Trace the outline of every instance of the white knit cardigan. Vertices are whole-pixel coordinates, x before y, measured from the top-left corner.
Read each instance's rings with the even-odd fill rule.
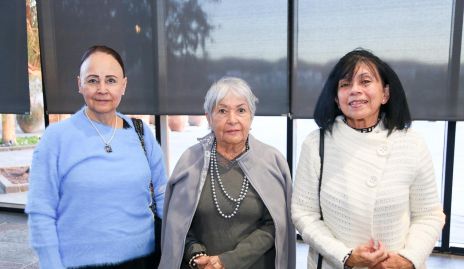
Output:
[[[293,222],[305,242],[309,243],[308,268],[316,268],[319,251],[324,257],[323,268],[343,268],[343,259],[351,249],[372,239],[382,241],[388,250],[396,252],[413,262],[416,269],[424,269],[426,260],[441,232],[445,219],[438,197],[432,161],[426,145],[422,138],[414,130],[402,131],[395,131],[387,137],[387,130],[380,123],[371,133],[361,133],[349,127],[342,121],[342,117],[337,117],[332,134],[326,132],[323,176],[320,200],[325,221],[320,220],[318,185],[320,170],[319,143],[319,131],[317,130],[308,135],[303,144],[297,170],[291,208]]]

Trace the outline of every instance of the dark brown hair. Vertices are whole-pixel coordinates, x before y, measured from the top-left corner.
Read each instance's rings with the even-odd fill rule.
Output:
[[[80,68],[85,60],[93,54],[97,52],[102,52],[110,55],[118,62],[121,67],[123,72],[123,76],[126,77],[124,63],[119,53],[117,52],[113,49],[104,45],[94,45],[86,50],[83,55],[82,54],[81,61],[79,67]]]
[[[390,98],[386,104],[381,105],[380,112],[383,116],[382,121],[387,129],[389,134],[395,129],[401,130],[410,127],[411,123],[411,118],[408,105],[403,87],[397,74],[388,64],[372,53],[363,49],[355,49],[342,57],[333,68],[325,83],[321,93],[318,99],[314,113],[314,118],[319,127],[331,131],[336,117],[343,114],[339,108],[335,101],[338,91],[338,84],[341,79],[351,78],[359,63],[364,63],[378,72],[382,85],[389,85]]]

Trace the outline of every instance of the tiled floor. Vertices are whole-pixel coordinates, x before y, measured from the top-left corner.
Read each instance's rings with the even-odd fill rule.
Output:
[[[37,264],[37,258],[28,244],[27,229],[26,223],[27,219],[25,215],[16,213],[0,212],[0,269],[26,269],[39,268]]]
[[[0,269],[28,269],[39,268],[37,262],[37,258],[33,251],[28,245],[27,232],[27,219],[26,215],[18,213],[4,212],[0,211]],[[433,254],[428,261],[428,269],[460,269],[464,268],[464,256],[442,255]],[[297,250],[297,269],[306,269],[306,256],[308,247],[306,244],[298,243]]]

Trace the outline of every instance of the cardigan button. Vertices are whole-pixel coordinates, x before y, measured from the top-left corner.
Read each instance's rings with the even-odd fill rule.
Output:
[[[377,186],[378,182],[378,178],[376,176],[372,176],[368,178],[366,182],[367,186],[368,186],[372,188]]]
[[[389,150],[389,146],[387,144],[382,144],[377,150],[377,152],[380,156],[384,156],[388,154]]]

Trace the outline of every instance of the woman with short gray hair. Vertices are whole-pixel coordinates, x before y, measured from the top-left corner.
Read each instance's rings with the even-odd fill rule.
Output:
[[[221,100],[230,92],[232,92],[239,96],[245,98],[250,108],[252,117],[254,117],[256,110],[256,105],[258,101],[257,97],[254,95],[249,86],[245,81],[239,78],[231,77],[224,77],[212,85],[206,95],[204,105],[204,110],[207,115],[211,115],[215,106]]]
[[[295,231],[290,218],[289,209],[291,198],[291,177],[286,160],[278,150],[259,141],[249,134],[251,124],[256,110],[257,99],[246,82],[239,78],[225,77],[214,83],[206,94],[204,108],[211,130],[211,134],[199,139],[199,143],[186,150],[177,163],[166,189],[161,263],[159,268],[168,268],[267,269],[271,268],[288,269],[295,268]]]

